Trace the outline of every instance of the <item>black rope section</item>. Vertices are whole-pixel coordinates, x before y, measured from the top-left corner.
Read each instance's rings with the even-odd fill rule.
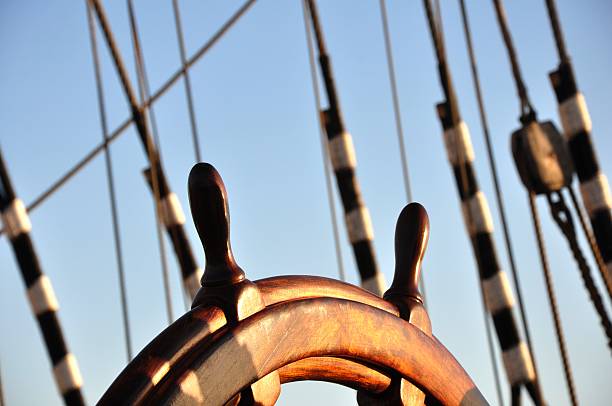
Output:
[[[189,71],[186,69],[183,76],[188,110],[191,130],[194,153],[196,162],[202,162],[201,151],[199,141],[198,129],[196,120],[192,89]],[[173,0],[173,11],[175,19],[175,25],[182,67],[186,67],[187,59],[183,31],[178,0]]]
[[[546,0],[546,4],[553,31],[555,41],[559,57],[561,63],[567,63],[571,60],[567,51],[556,7],[556,3],[555,0]]]
[[[160,177],[163,173],[159,140],[159,136],[153,106],[141,109],[141,119],[145,122],[150,121],[153,139],[147,133],[145,137],[147,145],[145,148],[148,154],[148,159],[150,163],[150,182],[154,197],[156,231],[158,243],[162,273],[162,277],[168,324],[169,326],[174,319],[173,312],[172,297],[170,285],[170,280],[165,243],[163,237],[162,225],[164,213],[161,204]],[[132,0],[127,0],[127,5],[134,57],[138,82],[138,89],[141,103],[148,98],[150,93],[138,31]]]
[[[529,98],[527,90],[522,77],[516,51],[513,44],[507,21],[506,13],[501,0],[493,0],[496,12],[498,22],[509,58],[511,65],[512,72],[520,102],[520,108],[521,114],[520,119],[523,124],[527,124],[536,120],[538,118]]]
[[[516,53],[513,46],[504,9],[501,0],[494,0],[496,15],[512,67],[512,71],[521,101],[521,117],[522,127],[512,135],[512,146],[515,162],[522,181],[530,195],[530,203],[538,193],[546,195],[552,216],[567,240],[578,267],[592,303],[596,310],[607,336],[611,339],[610,323],[596,286],[593,282],[588,265],[577,240],[570,212],[563,198],[562,191],[565,187],[570,189],[574,171],[566,142],[556,128],[551,122],[537,122],[536,115],[527,96],[527,91],[522,79]],[[571,371],[563,340],[561,326],[557,321],[556,330],[571,400],[573,404],[577,403],[573,381],[571,379]],[[559,319],[556,301],[553,296],[550,300],[553,317]],[[544,257],[544,244],[539,242],[540,255]],[[532,216],[537,215],[537,210],[532,202]],[[554,294],[551,284],[548,292],[549,296]],[[588,241],[589,237],[588,229],[584,228]],[[548,268],[548,264],[543,260],[543,267]],[[581,211],[577,207],[578,217]],[[534,223],[540,223],[534,219]],[[546,268],[545,274],[549,272]]]
[[[591,121],[584,97],[578,88],[573,68],[564,40],[555,0],[546,0],[547,9],[560,61],[558,68],[549,75],[558,103],[561,120],[578,179],[581,185],[581,190],[584,204],[588,203],[587,209],[594,237],[588,237],[589,243],[594,254],[597,259],[599,271],[606,287],[609,299],[612,299],[612,205],[609,198],[609,186],[608,181],[600,167],[591,135]],[[575,207],[578,213],[582,212],[576,203]],[[593,241],[597,247],[597,251],[593,249]]]
[[[254,4],[256,0],[247,0],[212,36],[205,44],[201,46],[195,54],[187,60],[186,64],[180,68],[148,99],[143,104],[139,106],[140,110],[153,104],[157,101],[174,86],[181,77],[213,47],[246,12]],[[41,193],[26,207],[28,212],[33,211],[58,191],[73,177],[83,169],[99,154],[104,151],[104,148],[120,138],[134,121],[134,117],[130,116],[123,121],[115,130],[110,133],[108,139],[97,145],[88,153],[54,182]],[[5,230],[0,230],[0,235],[4,234]]]
[[[575,406],[578,404],[569,357],[566,345],[554,289],[552,277],[549,266],[543,239],[543,235],[535,200],[535,194],[529,191],[529,202],[534,229],[536,236],[543,274],[546,286],[548,298],[553,318],[557,341],[564,369],[564,374],[572,405]]]
[[[516,292],[520,316],[525,334],[527,344],[532,355],[532,361],[534,365],[534,370],[538,370],[535,357],[535,353],[531,337],[531,330],[528,322],[526,308],[523,298],[522,290],[516,263],[513,246],[510,235],[504,201],[491,139],[487,115],[486,113],[476,58],[474,50],[468,15],[464,0],[459,0],[463,26],[472,75],[473,83],[477,101],[481,126],[485,142],[490,171],[493,183],[500,221],[501,222],[506,250]]]
[[[568,189],[574,209],[576,212],[582,229],[585,235],[593,256],[595,259],[597,266],[602,274],[603,276],[606,272],[606,266],[592,231],[586,223],[585,216],[580,205],[580,204],[572,187],[568,187]],[[604,283],[608,284],[609,280],[604,277]],[[609,294],[611,294],[609,285],[607,286]]]
[[[331,167],[329,160],[324,126],[321,114],[317,114],[320,144],[324,167],[324,172],[326,187],[326,191],[332,226],[337,265],[340,280],[346,281],[346,276],[343,263],[338,224],[336,211],[333,194]],[[318,77],[316,73],[315,54],[311,29],[308,20],[308,14],[306,0],[302,0],[302,11],[304,22],[308,52],[311,79],[315,102],[315,108],[318,113],[322,108]]]
[[[315,2],[314,0],[306,0],[318,51],[318,59],[324,86],[327,96],[328,108],[321,111],[330,157],[343,207],[347,232],[352,248],[360,278],[362,287],[380,296],[386,290],[383,275],[379,272],[373,245],[373,232],[370,216],[362,197],[358,180],[356,174],[356,157],[351,136],[346,130],[336,90],[330,59],[326,48]]]
[[[69,350],[59,318],[59,304],[50,279],[44,273],[31,236],[32,225],[22,201],[18,198],[12,184],[9,173],[0,148],[0,215],[7,232],[7,236],[24,283],[31,311],[38,324],[52,368],[55,383],[66,405],[84,405],[85,401],[83,397],[82,386],[83,382],[76,357]]]
[[[591,272],[586,260],[579,247],[571,213],[566,204],[562,193],[560,191],[551,193],[546,195],[550,208],[552,216],[568,242],[573,255],[578,265],[583,282],[591,300],[598,314],[601,324],[608,339],[608,346],[612,351],[612,324],[606,310],[602,299],[592,277]]]
[[[474,158],[468,128],[462,121],[446,57],[445,47],[441,27],[441,16],[439,5],[435,14],[430,0],[423,0],[424,7],[437,60],[441,85],[446,99],[437,105],[438,113],[443,129],[448,158],[454,172],[456,185],[461,202],[463,214],[473,251],[477,262],[480,279],[480,288],[486,311],[491,315],[504,361],[504,365],[513,396],[513,404],[520,400],[520,388],[524,385],[535,404],[543,404],[537,373],[532,361],[532,351],[521,339],[513,311],[512,291],[500,266],[492,235],[493,227],[486,198],[479,188],[473,163]],[[490,358],[494,364],[496,360],[493,354]],[[485,320],[485,327],[489,329],[489,325]]]
[[[99,113],[102,135],[104,143],[104,153],[107,183],[109,195],[117,269],[118,274],[119,288],[127,361],[129,362],[133,359],[127,297],[127,291],[123,257],[117,203],[114,175],[110,148],[108,146],[108,133],[107,116],[104,97],[101,68],[100,64],[93,12],[89,3],[86,0],[86,5],[88,25],[96,85]]]

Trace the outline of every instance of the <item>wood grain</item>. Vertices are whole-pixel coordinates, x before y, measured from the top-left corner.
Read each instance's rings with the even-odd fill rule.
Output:
[[[284,366],[278,369],[281,383],[287,383],[307,380],[324,381],[338,384],[358,390],[360,389],[373,393],[379,393],[387,389],[391,382],[390,372],[366,363],[362,361],[333,357],[309,357]]]
[[[394,370],[445,405],[483,405],[487,404],[469,377],[449,352],[435,341],[407,322],[377,308],[348,300],[328,298],[316,298],[285,302],[268,308],[246,319],[236,327],[223,329],[216,334],[217,338],[200,356],[173,372],[179,374],[169,380],[179,384],[164,386],[151,400],[155,402],[177,404],[191,404],[194,400],[194,394],[197,389],[197,399],[207,405],[222,405],[244,388],[273,371],[304,358],[324,356],[346,357],[371,362],[382,367]]]

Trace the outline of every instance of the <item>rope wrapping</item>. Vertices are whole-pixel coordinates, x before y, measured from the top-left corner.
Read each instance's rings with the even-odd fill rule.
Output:
[[[382,297],[386,288],[383,274],[379,272],[376,260],[373,244],[374,235],[371,219],[362,197],[358,180],[356,174],[356,157],[351,136],[345,129],[336,90],[330,59],[327,53],[317,12],[315,0],[308,0],[307,3],[318,50],[320,67],[329,105],[328,109],[320,112],[328,142],[328,151],[334,172],[344,211],[347,231],[359,272],[362,287]]]
[[[32,312],[39,325],[53,369],[53,374],[58,389],[61,394],[66,405],[85,405],[81,389],[83,382],[75,356],[69,351],[58,316],[59,305],[49,278],[43,272],[30,233],[32,226],[24,205],[22,201],[16,197],[0,150],[0,211],[3,225],[8,237],[25,285]]]

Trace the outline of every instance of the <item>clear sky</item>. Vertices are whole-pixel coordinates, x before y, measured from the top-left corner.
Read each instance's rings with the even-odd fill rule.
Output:
[[[194,97],[204,159],[214,164],[223,176],[229,193],[235,256],[251,280],[281,274],[312,274],[337,278],[337,271],[300,1],[260,1],[192,70]],[[27,204],[102,139],[84,3],[4,0],[0,4],[0,143],[18,194]],[[434,106],[442,97],[421,1],[389,0],[387,5],[414,198],[428,209],[432,232],[424,266],[429,309],[435,334],[455,355],[492,403],[496,398],[486,342],[475,262],[463,225],[457,193],[446,158]],[[104,161],[100,156],[32,214],[34,244],[60,301],[60,316],[69,346],[80,362],[87,402],[94,403],[126,364]],[[321,0],[319,6],[347,126],[354,136],[362,192],[372,215],[379,267],[390,281],[393,267],[393,233],[396,217],[405,203],[378,1]],[[549,405],[569,404],[525,196],[509,152],[509,134],[517,127],[518,103],[491,2],[467,1],[483,88],[540,375]],[[141,173],[147,162],[133,128],[112,145],[134,346],[138,351],[166,326],[161,274],[151,197]],[[612,365],[604,336],[567,246],[550,217],[544,201],[539,206],[579,399],[584,405],[610,404]],[[23,283],[6,238],[0,239],[0,363],[7,404],[60,404],[40,334],[26,299]],[[558,4],[568,46],[593,119],[593,136],[604,172],[612,177],[612,122],[610,106],[612,61],[610,45],[612,6],[607,0],[564,1]],[[557,58],[543,0],[512,0],[505,5],[529,91],[540,117],[558,122],[556,102],[546,74],[557,66]],[[463,117],[471,129],[479,181],[489,200],[496,227],[496,240],[503,268],[508,269],[476,105],[457,0],[441,0],[449,58]],[[183,84],[179,83],[155,105],[164,164],[173,188],[187,209],[187,174],[194,161]],[[151,88],[156,90],[180,65],[171,2],[149,2],[135,1]],[[189,56],[194,53],[241,3],[237,1],[196,2],[180,1]],[[328,384],[308,383],[284,385],[280,404],[353,404],[355,392]],[[109,127],[114,128],[130,114],[106,48],[101,46]],[[104,1],[108,15],[133,81],[135,77],[125,1]],[[173,255],[169,257],[175,319],[184,311],[179,274]],[[356,270],[345,232],[341,227],[343,257],[349,280],[356,283]],[[204,258],[189,214],[186,228],[200,263]]]

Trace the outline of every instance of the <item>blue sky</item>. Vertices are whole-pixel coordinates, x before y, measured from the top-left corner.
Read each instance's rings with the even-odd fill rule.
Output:
[[[229,194],[235,256],[251,279],[284,274],[313,274],[337,278],[336,265],[300,1],[260,1],[191,71],[204,160],[213,163],[224,177]],[[0,143],[18,194],[27,204],[102,139],[101,135],[84,2],[44,2],[5,0],[0,6],[0,89]],[[424,265],[429,309],[435,333],[455,355],[492,403],[496,400],[486,343],[475,264],[465,233],[454,183],[446,158],[434,105],[442,99],[434,58],[421,1],[387,1],[413,195],[428,209],[431,223],[430,241]],[[32,214],[34,241],[44,269],[55,287],[68,343],[80,362],[87,401],[94,403],[126,363],[104,162],[101,156]],[[393,233],[396,217],[405,203],[378,1],[321,0],[319,6],[346,123],[354,138],[362,192],[372,215],[379,266],[390,281],[393,267]],[[525,195],[509,153],[509,134],[517,127],[518,103],[491,2],[467,2],[492,134],[541,379],[549,404],[569,404],[565,388]],[[152,202],[141,172],[147,162],[133,128],[112,145],[134,346],[138,351],[166,326],[166,320]],[[564,240],[551,220],[544,202],[539,204],[579,399],[583,404],[604,404],[612,398],[612,366],[603,334]],[[0,363],[7,404],[60,404],[40,335],[27,302],[21,278],[6,238],[0,240],[0,325],[5,326],[0,341]],[[612,6],[606,1],[573,2],[566,0],[558,4],[569,50],[593,120],[593,135],[604,172],[612,177],[612,120],[610,114],[612,55],[607,39],[612,37]],[[546,74],[557,66],[557,57],[543,1],[515,0],[505,5],[525,78],[540,118],[558,122],[556,102]],[[442,2],[448,56],[462,113],[472,133],[479,180],[493,210],[497,244],[504,269],[508,268],[478,116],[457,1]],[[194,161],[183,84],[179,83],[155,105],[164,163],[173,189],[187,208],[186,176]],[[171,1],[153,3],[135,1],[150,83],[156,90],[180,65]],[[193,54],[241,3],[237,1],[209,2],[181,1],[188,55]],[[353,391],[328,384],[303,383],[283,386],[281,404],[354,404]],[[105,46],[101,48],[109,127],[113,129],[127,117],[129,111]],[[105,1],[105,6],[133,81],[135,77],[125,1]],[[169,257],[175,318],[184,311],[178,270],[173,257]],[[345,232],[341,228],[343,257],[349,280],[356,283],[356,272]],[[187,230],[200,263],[204,257],[188,214]]]

